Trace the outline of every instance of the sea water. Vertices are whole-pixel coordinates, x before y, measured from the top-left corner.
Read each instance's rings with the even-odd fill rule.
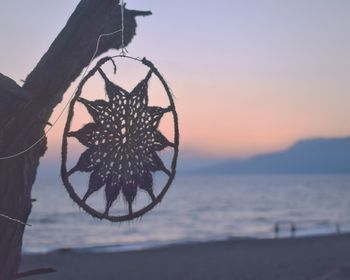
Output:
[[[58,180],[52,185],[35,185],[32,196],[38,200],[33,203],[33,209],[28,222],[33,226],[26,228],[23,248],[26,253],[43,252],[65,248],[96,250],[132,250],[185,242],[195,242],[233,238],[271,238],[275,236],[274,225],[282,221],[279,236],[290,236],[290,221],[295,224],[297,236],[335,233],[337,229],[344,232],[350,232],[350,175],[331,175],[309,176],[305,175],[243,176],[183,176],[179,175],[161,204],[143,217],[134,221],[120,224],[97,220],[88,215],[71,200]]]

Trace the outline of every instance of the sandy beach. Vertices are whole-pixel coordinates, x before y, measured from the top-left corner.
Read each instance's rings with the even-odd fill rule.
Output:
[[[350,279],[350,235],[343,235],[309,237],[290,239],[266,240],[234,240],[172,246],[164,248],[139,251],[108,253],[80,253],[67,250],[53,253],[37,255],[27,255],[23,257],[22,271],[46,267],[52,267],[56,269],[56,273],[43,276],[37,276],[27,279],[50,280],[66,279],[85,280],[109,280],[113,279],[124,280],[137,279],[164,280],[180,279],[203,280],[210,280],[214,279],[227,280],[237,279],[242,280],[339,280]]]

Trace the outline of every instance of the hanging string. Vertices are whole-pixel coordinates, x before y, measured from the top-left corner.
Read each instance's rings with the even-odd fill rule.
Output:
[[[124,10],[124,0],[120,0],[121,14],[121,29],[119,29],[110,33],[100,34],[97,41],[96,48],[87,66],[84,71],[82,76],[77,86],[67,102],[63,108],[60,112],[58,116],[52,124],[44,133],[40,138],[27,148],[17,153],[11,155],[0,157],[0,160],[4,160],[11,159],[17,157],[26,153],[38,145],[42,141],[43,141],[62,116],[65,111],[69,105],[69,104],[75,95],[78,89],[80,83],[85,77],[89,69],[91,64],[95,58],[98,52],[101,39],[105,37],[111,36],[121,32],[121,55],[125,56],[128,51],[126,49],[124,43]]]
[[[20,220],[12,218],[6,215],[0,213],[0,217],[4,218],[10,221],[11,221],[27,226],[33,226],[30,224],[26,224],[28,223],[23,222]]]
[[[121,51],[120,55],[125,56],[128,52],[124,44],[124,28],[125,30],[124,25],[124,9],[125,3],[124,5],[124,0],[121,0],[121,4],[120,2],[121,8],[121,31],[122,33],[121,38],[122,42],[121,43]]]

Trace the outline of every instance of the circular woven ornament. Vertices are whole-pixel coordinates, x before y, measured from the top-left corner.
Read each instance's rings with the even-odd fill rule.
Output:
[[[155,66],[145,58],[141,59],[121,55],[112,57],[104,57],[96,65],[84,78],[79,85],[77,91],[70,104],[67,120],[64,131],[62,145],[62,156],[61,175],[63,183],[71,198],[82,208],[92,216],[101,219],[106,219],[113,222],[119,222],[131,220],[142,216],[156,206],[164,197],[175,177],[179,146],[179,137],[178,118],[170,89],[166,82]],[[110,81],[101,68],[107,61],[113,61],[114,67],[116,58],[136,60],[149,69],[146,77],[137,84],[133,90],[129,92]],[[106,94],[109,100],[97,100],[91,101],[81,97],[84,86],[88,80],[98,73],[101,75],[105,83]],[[161,82],[170,104],[167,108],[148,105],[148,82],[153,75]],[[87,148],[81,155],[75,166],[68,171],[67,166],[68,137],[74,137]],[[85,106],[93,121],[87,124],[77,131],[71,131],[71,124],[74,117],[74,109],[77,101]],[[89,182],[84,196],[79,196],[70,181],[70,176],[77,172],[85,172],[90,174]],[[159,124],[164,114],[172,114],[173,118],[174,139],[170,142],[159,130]],[[104,190],[105,196],[104,211],[99,211],[90,206],[87,202],[91,194]],[[125,215],[115,216],[109,214],[111,208],[119,196],[123,196],[128,206],[128,211]],[[147,192],[151,202],[139,210],[133,211],[133,203],[135,198],[140,190]],[[157,196],[153,190],[153,176],[156,171],[164,172],[168,178]],[[166,167],[157,153],[169,147],[174,150],[170,169]]]

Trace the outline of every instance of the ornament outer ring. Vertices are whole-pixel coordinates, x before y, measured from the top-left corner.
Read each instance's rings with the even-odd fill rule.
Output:
[[[82,209],[95,218],[108,220],[112,222],[118,222],[129,221],[141,217],[152,209],[161,202],[171,185],[176,175],[176,169],[179,150],[179,131],[178,116],[175,109],[175,105],[171,91],[165,80],[153,63],[145,58],[141,59],[123,55],[116,55],[118,56],[106,57],[99,60],[94,68],[90,70],[80,83],[76,92],[70,103],[67,120],[65,125],[62,142],[62,151],[61,174],[63,183],[72,200],[79,205]],[[137,61],[148,67],[156,76],[158,78],[165,90],[172,109],[174,128],[174,152],[171,164],[171,173],[166,183],[160,192],[152,202],[133,213],[119,216],[107,215],[94,209],[81,199],[74,189],[70,182],[66,164],[67,165],[68,135],[74,114],[74,107],[77,100],[80,96],[85,83],[97,72],[100,67],[108,61],[113,61],[114,58],[123,58]]]

